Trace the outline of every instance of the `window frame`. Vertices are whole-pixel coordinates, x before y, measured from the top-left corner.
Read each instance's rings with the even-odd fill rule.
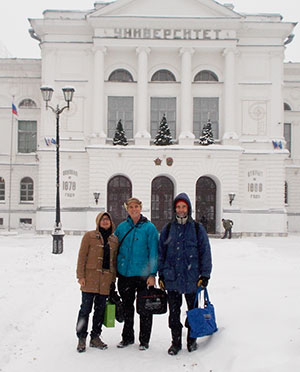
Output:
[[[32,178],[27,176],[25,177],[23,177],[20,181],[20,203],[34,203],[34,182]],[[29,182],[24,182],[27,181]]]
[[[5,180],[4,178],[0,176],[0,202],[5,202]],[[3,195],[3,199],[2,197]]]
[[[113,139],[115,134],[116,128],[119,121],[121,119],[124,131],[127,139],[133,139],[134,135],[134,96],[107,96],[107,139]],[[121,104],[122,99],[125,101]],[[125,102],[127,98],[128,103]],[[110,111],[111,105],[112,107]],[[131,108],[127,110],[127,108]]]
[[[176,139],[177,131],[176,125],[177,127],[177,97],[150,97],[150,130],[151,140],[153,141],[157,135],[160,123],[164,114],[166,115],[167,122],[171,133],[172,138],[175,143]],[[155,127],[157,123],[157,128]],[[174,104],[174,107],[171,106]]]
[[[37,150],[37,120],[18,120],[18,144],[17,142],[18,149],[18,153],[22,154],[35,153]],[[28,126],[29,122],[32,126],[29,130],[26,128],[21,128],[22,124],[27,124]]]

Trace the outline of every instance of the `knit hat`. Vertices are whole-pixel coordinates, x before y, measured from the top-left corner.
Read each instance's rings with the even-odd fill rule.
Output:
[[[176,201],[175,208],[179,202],[183,202],[184,203],[189,207],[188,202],[186,200],[180,199]]]

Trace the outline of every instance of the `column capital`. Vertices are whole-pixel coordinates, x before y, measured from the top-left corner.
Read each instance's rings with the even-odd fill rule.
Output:
[[[179,54],[182,55],[188,53],[188,54],[193,55],[195,51],[195,49],[191,47],[182,47],[181,49],[180,47]]]
[[[107,47],[103,46],[94,46],[93,45],[92,50],[94,53],[95,55],[98,52],[102,52],[104,55],[107,54]]]
[[[231,47],[229,47],[224,49],[223,48],[222,55],[225,57],[229,55],[233,55],[231,54],[237,55],[239,54],[239,50],[238,52],[237,48]]]
[[[145,53],[149,55],[151,51],[151,48],[147,47],[137,47],[136,50],[136,54],[141,54],[143,52],[147,52]]]

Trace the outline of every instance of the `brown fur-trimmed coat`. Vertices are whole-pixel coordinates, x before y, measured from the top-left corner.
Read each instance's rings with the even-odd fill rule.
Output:
[[[104,295],[109,295],[111,283],[116,281],[116,264],[118,248],[118,238],[113,233],[115,229],[113,222],[112,223],[112,235],[109,236],[108,241],[110,248],[110,269],[102,269],[104,248],[104,242],[99,230],[99,222],[104,214],[108,215],[112,221],[111,217],[106,211],[97,215],[96,220],[96,230],[86,232],[82,239],[77,262],[77,279],[85,278],[85,286],[80,288],[83,292],[97,293]]]

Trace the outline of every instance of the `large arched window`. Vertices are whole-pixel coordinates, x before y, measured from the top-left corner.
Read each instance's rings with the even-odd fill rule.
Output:
[[[207,222],[207,232],[214,234],[216,231],[216,185],[214,181],[209,177],[204,176],[199,178],[196,184],[196,220],[200,222],[204,216]]]
[[[4,178],[0,177],[0,201],[4,201],[5,199],[5,182]]]
[[[158,230],[161,231],[164,225],[169,222],[172,218],[173,208],[174,190],[174,186],[172,181],[168,177],[164,176],[160,176],[153,179],[152,183],[151,198],[151,220]]]
[[[123,176],[115,176],[108,182],[107,189],[107,210],[112,216],[114,222],[116,226],[127,218],[127,212],[124,207],[124,203],[132,196],[132,186],[131,182],[127,177]]]
[[[197,81],[219,81],[218,76],[213,72],[209,70],[203,70],[199,72],[198,72],[195,77],[194,79],[195,83]]]
[[[284,103],[284,111],[291,111],[291,106],[285,102]]]
[[[131,74],[131,73],[124,69],[115,69],[110,75],[108,80],[110,81],[117,82],[133,82],[133,78]]]
[[[30,109],[38,107],[37,106],[36,104],[32,99],[28,98],[26,99],[24,99],[20,102],[19,107],[20,108]]]
[[[159,82],[166,81],[176,81],[176,79],[173,73],[168,70],[162,69],[154,73],[151,79],[151,81],[161,81]]]
[[[26,177],[22,179],[20,183],[20,201],[23,202],[29,202],[33,201],[34,193],[34,185],[33,181],[30,177]]]

